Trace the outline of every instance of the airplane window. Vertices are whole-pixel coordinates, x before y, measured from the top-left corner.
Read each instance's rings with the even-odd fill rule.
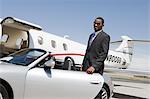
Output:
[[[38,42],[41,46],[43,43],[43,38],[40,36],[38,36]]]
[[[67,44],[63,43],[63,48],[66,52],[67,49],[68,51]]]
[[[56,48],[56,42],[53,40],[51,40],[51,46],[54,48]]]

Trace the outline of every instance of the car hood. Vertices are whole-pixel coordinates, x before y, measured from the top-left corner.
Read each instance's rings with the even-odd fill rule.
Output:
[[[3,71],[7,70],[8,72],[15,71],[21,71],[19,70],[24,71],[25,69],[29,69],[29,67],[20,65],[17,65],[13,64],[0,61],[0,73]]]
[[[9,80],[13,78],[16,78],[20,76],[21,74],[23,78],[24,77],[25,78],[27,71],[28,73],[29,67],[26,66],[16,65],[4,62],[1,62],[0,65],[0,78],[3,79],[8,79]],[[9,79],[9,76],[11,78]]]

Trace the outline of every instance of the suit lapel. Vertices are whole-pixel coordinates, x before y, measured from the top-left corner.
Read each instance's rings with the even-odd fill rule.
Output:
[[[87,45],[89,46],[89,50],[91,48],[98,38],[100,38],[103,32],[102,30],[101,33],[100,31],[92,42],[91,45]]]

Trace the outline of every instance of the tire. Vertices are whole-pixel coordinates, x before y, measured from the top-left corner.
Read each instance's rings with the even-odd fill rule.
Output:
[[[1,84],[0,85],[0,99],[9,99],[9,96],[7,91],[5,87]]]
[[[104,85],[99,93],[96,97],[96,98],[93,99],[109,99],[110,95],[109,94],[109,90],[107,86],[105,85]]]

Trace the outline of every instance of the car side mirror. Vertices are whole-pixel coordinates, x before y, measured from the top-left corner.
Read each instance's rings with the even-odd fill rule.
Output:
[[[55,64],[55,63],[54,59],[51,59],[47,61],[43,64],[47,67],[54,68]]]

